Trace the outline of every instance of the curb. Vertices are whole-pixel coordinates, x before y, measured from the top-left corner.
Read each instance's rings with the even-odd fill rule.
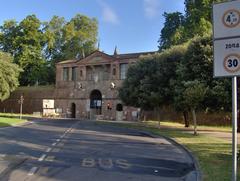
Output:
[[[160,136],[152,134],[152,133],[145,131],[138,131],[141,133],[149,136],[153,138],[157,138],[162,137],[166,139],[166,140],[170,142],[174,145],[181,148],[182,149],[189,155],[192,160],[194,164],[194,166],[196,169],[196,171],[193,171],[188,174],[182,178],[187,181],[191,181],[194,176],[195,175],[196,175],[196,179],[198,179],[195,181],[202,181],[202,173],[200,169],[198,161],[193,155],[191,151],[190,151],[184,146],[178,143],[178,142],[171,138],[161,135]]]

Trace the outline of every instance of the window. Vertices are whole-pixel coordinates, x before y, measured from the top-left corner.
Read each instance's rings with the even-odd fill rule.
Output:
[[[128,64],[120,64],[120,79],[125,79],[126,77],[127,70]]]
[[[64,67],[63,70],[63,79],[64,81],[68,81],[69,79],[69,68],[68,67]]]
[[[77,67],[72,67],[72,81],[76,81],[76,71]]]
[[[84,76],[83,75],[83,71],[81,69],[80,71],[80,77]]]
[[[114,77],[116,74],[116,68],[113,68],[113,73],[112,73]]]

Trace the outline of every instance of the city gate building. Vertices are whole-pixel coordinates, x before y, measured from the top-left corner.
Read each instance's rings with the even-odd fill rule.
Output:
[[[100,51],[95,51],[90,55],[80,60],[68,60],[60,62],[56,64],[56,106],[67,115],[71,114],[71,117],[96,119],[119,120],[133,120],[137,119],[139,109],[125,106],[118,97],[118,90],[126,77],[127,69],[138,60],[141,55],[145,55],[154,52],[137,53],[123,54],[119,54],[115,51],[114,55],[109,55]]]
[[[125,54],[117,54],[116,48],[113,55],[109,55],[103,52],[97,50],[85,58],[78,60],[68,60],[62,61],[56,64],[56,83],[54,87],[44,89],[39,87],[31,88],[20,88],[11,94],[10,98],[0,104],[0,112],[19,112],[19,106],[17,103],[22,94],[24,97],[23,112],[26,113],[40,112],[45,114],[54,112],[61,117],[91,119],[118,120],[136,120],[140,110],[137,108],[125,106],[118,97],[118,90],[121,86],[123,81],[126,77],[128,67],[138,61],[141,55],[153,54],[154,52],[133,53]],[[52,101],[53,107],[49,107],[42,102]]]

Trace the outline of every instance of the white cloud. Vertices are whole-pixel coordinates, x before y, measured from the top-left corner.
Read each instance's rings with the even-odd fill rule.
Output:
[[[108,4],[101,0],[98,1],[102,8],[102,15],[103,21],[108,23],[115,24],[119,24],[119,19],[116,13]]]
[[[160,4],[159,0],[144,0],[144,12],[146,17],[150,19],[151,19],[159,15],[159,12]]]

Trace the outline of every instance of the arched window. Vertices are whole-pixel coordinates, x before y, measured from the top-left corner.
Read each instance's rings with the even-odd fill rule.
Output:
[[[113,68],[113,73],[112,73],[115,77],[116,73],[116,68]]]

